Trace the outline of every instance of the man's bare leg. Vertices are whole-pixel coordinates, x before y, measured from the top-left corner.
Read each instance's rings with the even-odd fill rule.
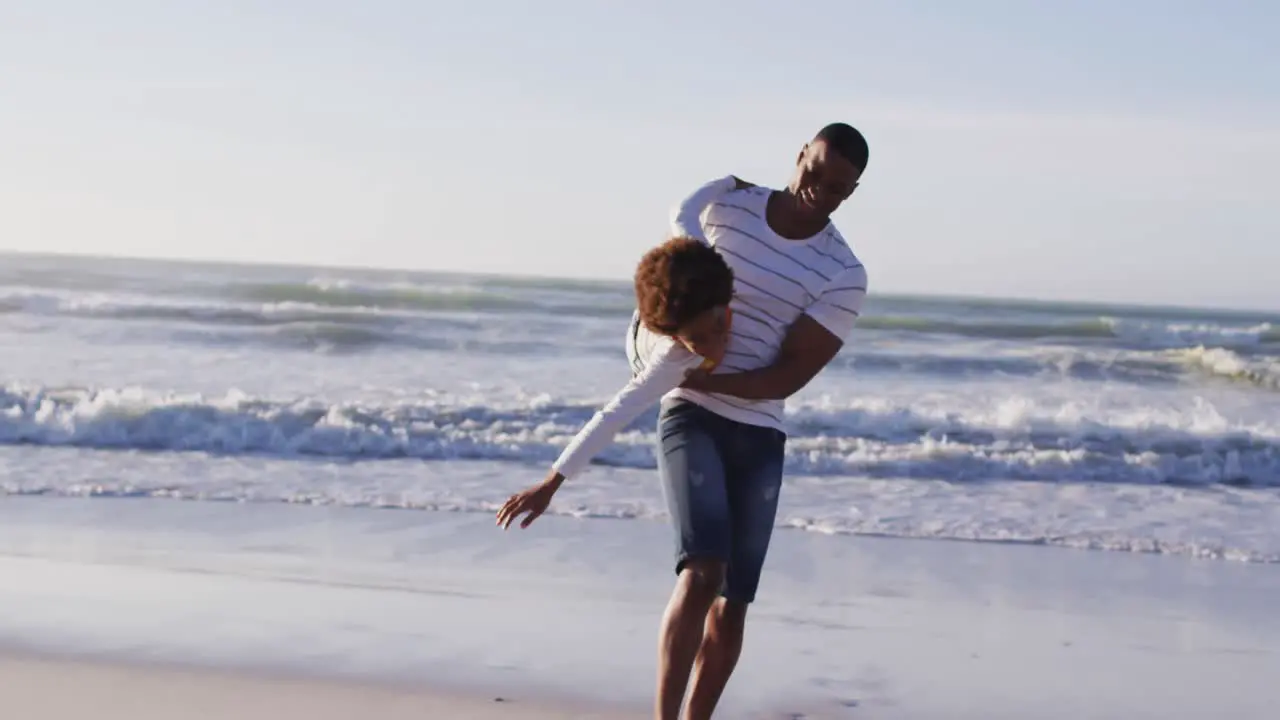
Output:
[[[678,720],[694,661],[702,645],[704,625],[710,609],[722,589],[726,569],[721,562],[695,559],[686,563],[681,572],[663,618],[659,641],[658,673],[654,712],[656,720]]]
[[[713,603],[706,617],[704,633],[693,673],[693,679],[685,720],[709,720],[735,668],[742,649],[748,605],[721,597]]]

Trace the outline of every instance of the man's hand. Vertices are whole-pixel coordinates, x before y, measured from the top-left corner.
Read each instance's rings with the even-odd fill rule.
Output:
[[[529,514],[520,524],[520,528],[528,528],[547,508],[552,498],[564,480],[563,476],[553,471],[545,480],[510,497],[497,514],[497,524],[505,530],[523,513]]]
[[[722,374],[691,374],[681,386],[689,389],[723,394],[751,400],[784,399],[803,388],[830,362],[843,346],[843,341],[807,314],[801,315],[790,327],[773,364],[757,370]]]

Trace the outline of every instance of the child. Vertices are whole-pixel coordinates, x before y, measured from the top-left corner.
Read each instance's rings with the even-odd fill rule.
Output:
[[[721,255],[708,244],[698,221],[701,210],[719,195],[745,185],[731,176],[707,185],[678,208],[671,219],[675,230],[684,233],[647,252],[639,263],[634,278],[637,307],[627,339],[627,351],[632,363],[633,378],[584,426],[556,460],[544,481],[510,498],[497,515],[497,523],[506,529],[518,515],[528,512],[520,527],[528,527],[546,508],[563,481],[579,473],[611,441],[615,434],[685,380],[691,371],[711,371],[722,358],[728,342],[733,291],[733,273]]]

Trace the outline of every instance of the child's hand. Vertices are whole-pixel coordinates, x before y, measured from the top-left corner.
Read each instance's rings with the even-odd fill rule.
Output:
[[[522,514],[529,514],[520,524],[520,528],[526,528],[546,510],[552,498],[562,483],[564,478],[554,471],[546,480],[510,497],[497,514],[497,524],[505,530],[509,528],[512,522]]]

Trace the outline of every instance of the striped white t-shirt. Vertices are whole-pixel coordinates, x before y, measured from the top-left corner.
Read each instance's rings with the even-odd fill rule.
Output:
[[[686,200],[673,213],[672,231],[678,234],[703,235],[721,254],[735,273],[731,336],[726,354],[714,373],[730,373],[765,368],[774,362],[789,327],[803,314],[807,314],[839,338],[846,339],[854,327],[866,296],[868,278],[866,269],[832,223],[810,239],[792,240],[776,235],[765,220],[765,207],[772,190],[759,186],[735,191],[732,176],[709,183],[690,197],[705,197],[713,187],[721,192],[693,221],[694,204]],[[682,398],[735,421],[783,429],[784,399],[747,400],[736,397],[677,388],[668,396]],[[694,234],[694,223],[703,231]]]
[[[671,234],[701,239],[719,250],[735,273],[730,344],[716,372],[733,372],[764,367],[771,363],[791,322],[805,312],[843,339],[852,330],[866,293],[866,271],[832,225],[811,239],[794,241],[776,236],[763,220],[769,189],[755,188],[738,191],[732,175],[703,185],[671,211]],[[579,431],[553,464],[553,469],[567,478],[580,473],[620,430],[664,397],[683,397],[725,417],[750,424],[782,428],[783,400],[752,401],[677,388],[687,374],[705,360],[669,337],[653,333],[640,325],[638,314],[634,314],[625,341],[633,378]]]

